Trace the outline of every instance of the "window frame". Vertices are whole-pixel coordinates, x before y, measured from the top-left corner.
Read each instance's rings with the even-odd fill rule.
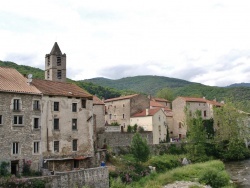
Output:
[[[33,154],[40,154],[40,141],[34,141],[33,144]]]
[[[39,129],[40,123],[39,118],[38,117],[34,117],[33,120],[33,129]]]
[[[57,62],[57,66],[61,66],[62,59],[61,56],[57,56],[56,58]]]
[[[58,141],[54,141],[53,144],[54,149],[54,153],[59,153],[60,149],[60,142]]]
[[[54,118],[53,123],[53,130],[58,130],[56,131],[60,130],[60,123],[59,118]]]
[[[40,110],[40,101],[38,100],[33,100],[33,110],[38,111]]]
[[[22,126],[24,124],[24,120],[23,115],[13,115],[13,125],[16,126]],[[16,121],[15,119],[16,117]],[[21,124],[20,122],[21,120]]]
[[[72,103],[72,112],[77,112],[77,103]]]
[[[74,118],[72,120],[72,130],[78,130],[77,127],[77,120],[78,119]]]
[[[81,106],[82,108],[86,108],[87,100],[85,99],[81,99]]]
[[[0,114],[0,125],[3,125],[3,115]]]
[[[21,107],[21,100],[19,99],[13,99],[13,111],[20,111]]]
[[[77,151],[78,144],[78,140],[77,139],[73,139],[72,142],[72,151]]]
[[[12,145],[12,155],[19,155],[20,151],[20,147],[19,144],[20,146],[19,142],[13,142]]]
[[[59,111],[60,107],[59,108],[60,104],[60,103],[56,101],[54,101],[53,110],[53,111],[57,111],[55,112]]]
[[[57,79],[62,79],[62,70],[57,70]]]

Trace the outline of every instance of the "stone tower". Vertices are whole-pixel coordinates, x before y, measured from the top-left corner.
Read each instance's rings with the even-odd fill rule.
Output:
[[[45,59],[45,80],[57,81],[62,82],[66,82],[66,56],[65,52],[63,55],[57,43],[56,41],[55,43],[50,53],[51,54],[46,54]]]

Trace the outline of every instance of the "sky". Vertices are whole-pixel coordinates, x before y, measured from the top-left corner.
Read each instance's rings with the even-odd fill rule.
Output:
[[[82,80],[97,77],[103,77],[111,79],[117,79],[140,75],[156,75],[177,78],[213,86],[225,86],[235,83],[250,82],[250,0],[140,0],[44,0],[40,1],[28,0],[10,0],[6,1],[0,0],[0,61],[11,61],[21,65],[26,65],[43,69],[45,65],[45,55],[49,54],[55,42],[59,44],[61,51],[67,55],[67,77],[76,80]]]

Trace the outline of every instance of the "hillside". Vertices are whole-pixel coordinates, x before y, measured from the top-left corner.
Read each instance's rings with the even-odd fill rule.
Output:
[[[138,92],[146,93],[148,94],[155,95],[160,89],[168,87],[171,88],[179,88],[193,84],[195,83],[179,79],[160,76],[153,76],[147,75],[149,76],[139,76],[122,78],[122,79],[113,80],[105,78],[100,78],[102,77],[96,78],[83,80],[83,82],[90,82],[95,84],[109,87],[114,88],[121,90],[125,89],[126,90],[132,90]]]
[[[93,95],[96,95],[101,98],[112,98],[117,97],[121,95],[132,94],[136,92],[128,91],[122,91],[115,89],[112,88],[99,86],[89,82],[84,82],[76,81],[69,79],[67,79],[67,82],[74,83],[80,87],[86,90]],[[27,75],[31,73],[35,79],[44,79],[44,70],[42,70],[38,68],[34,68],[29,66],[21,65],[17,65],[16,63],[5,61],[0,61],[0,66],[6,67],[10,67],[15,69],[24,75]]]
[[[174,92],[174,97],[181,96],[188,96],[205,97],[211,100],[215,99],[218,101],[225,101],[229,100],[234,101],[234,103],[240,104],[242,110],[250,112],[250,87],[216,87],[208,86],[179,79],[171,78],[160,76],[137,76],[133,77],[129,77],[116,80],[113,80],[105,78],[95,78],[82,81],[76,81],[67,79],[68,82],[74,83],[86,90],[91,94],[96,95],[100,98],[105,98],[105,99],[117,97],[122,95],[126,95],[136,93],[141,93],[150,94],[155,96],[158,90],[168,87]],[[12,62],[6,62],[0,61],[0,66],[11,67],[17,69],[20,73],[28,75],[32,72],[34,78],[44,79],[44,71],[40,69],[22,65],[18,65]]]

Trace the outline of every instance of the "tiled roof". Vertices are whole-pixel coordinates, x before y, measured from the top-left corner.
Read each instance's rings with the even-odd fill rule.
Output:
[[[173,115],[173,113],[171,109],[167,107],[166,108],[165,106],[164,111],[167,117],[172,117]]]
[[[160,110],[162,109],[160,108],[155,108],[153,109],[146,109],[133,115],[132,117],[141,117],[152,116]],[[148,115],[146,115],[146,110],[148,110]]]
[[[187,102],[196,102],[207,103],[217,106],[223,106],[223,104],[215,101],[208,100],[204,98],[200,98],[190,97],[180,97],[183,99]]]
[[[7,92],[21,93],[36,94],[41,94],[41,93],[37,88],[32,85],[31,86],[28,82],[28,79],[17,71],[16,69],[4,67],[0,67],[0,91]]]
[[[154,98],[153,100],[160,102],[170,102],[168,100],[161,98]]]
[[[120,97],[108,99],[103,102],[108,102],[120,100],[129,99],[134,97],[135,96],[140,95],[138,94],[134,94],[132,95],[122,96]]]
[[[88,98],[92,99],[92,95],[88,93],[88,92],[76,85],[71,83],[59,82],[52,81],[46,80],[42,80],[34,79],[32,82],[32,84],[36,87],[45,95],[62,96],[75,97],[79,97]]]
[[[94,94],[93,99],[93,104],[96,105],[105,105],[103,101],[96,96]]]
[[[161,104],[155,101],[150,100],[152,101],[150,101],[150,106],[153,107],[160,107],[164,108],[164,105]]]

